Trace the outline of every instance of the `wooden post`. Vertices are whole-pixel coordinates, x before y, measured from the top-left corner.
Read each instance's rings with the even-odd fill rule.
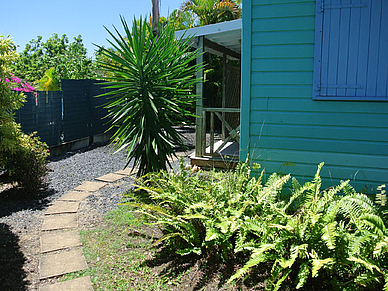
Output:
[[[203,114],[204,116],[203,107],[203,103],[204,73],[204,69],[200,69],[197,73],[196,77],[201,80],[196,86],[196,94],[198,97],[196,104],[196,116],[197,114],[196,123],[196,134],[195,157],[202,157],[204,154],[203,149],[206,144],[206,140],[207,139],[203,140],[203,130],[206,134],[206,128],[207,127],[203,128]],[[204,60],[203,54],[205,49],[204,48],[204,36],[196,37],[197,46],[199,50],[200,55],[196,59],[197,64],[203,64]]]
[[[213,155],[214,151],[214,112],[210,112],[210,155]]]
[[[223,65],[222,84],[222,108],[225,108],[226,106],[226,78],[227,70],[226,55],[224,52],[223,57]],[[222,140],[224,141],[227,135],[226,133],[226,129],[224,123],[222,123]],[[226,114],[227,113],[223,112],[222,111],[222,115],[225,120]]]

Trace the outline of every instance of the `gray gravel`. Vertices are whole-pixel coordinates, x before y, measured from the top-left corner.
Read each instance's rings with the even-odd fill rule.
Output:
[[[64,156],[53,158],[48,165],[49,171],[47,178],[50,188],[56,193],[50,197],[51,202],[55,200],[84,182],[85,181],[94,181],[94,179],[103,175],[124,169],[126,162],[126,152],[122,151],[113,155],[114,149],[107,145],[98,147],[73,153],[68,153]],[[115,184],[115,187],[105,187],[99,190],[98,194],[100,198],[106,199],[105,203],[97,206],[101,207],[106,205],[107,209],[100,209],[104,214],[119,202],[120,196],[118,195],[128,190],[122,187],[118,184]],[[122,181],[131,182],[130,178],[126,177]],[[94,200],[90,198],[87,199],[92,204]],[[127,185],[127,183],[122,183],[122,185]],[[97,205],[90,205],[92,207]]]

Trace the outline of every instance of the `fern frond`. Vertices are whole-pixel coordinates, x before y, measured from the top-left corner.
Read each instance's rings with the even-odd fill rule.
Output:
[[[380,283],[380,278],[379,274],[373,273],[367,272],[369,273],[364,273],[359,275],[355,278],[354,282],[364,287],[366,287],[374,283]]]
[[[313,180],[313,184],[314,186],[313,188],[314,200],[317,200],[319,196],[322,183],[321,177],[320,176],[320,172],[324,164],[324,162],[321,162],[318,166],[318,168]]]
[[[386,234],[386,228],[384,222],[380,216],[374,214],[366,213],[364,214],[362,214],[359,219],[363,224],[371,228],[371,230],[381,238]]]
[[[284,269],[292,267],[292,266],[297,258],[298,256],[299,250],[299,246],[292,246],[290,252],[290,258],[288,259],[286,259],[282,257],[278,260],[279,265]]]
[[[302,288],[307,281],[308,278],[310,274],[310,267],[308,263],[309,262],[304,262],[300,265],[299,270],[296,282],[296,289]]]
[[[182,250],[177,250],[176,253],[182,256],[189,255],[187,254],[194,253],[198,255],[201,255],[202,253],[202,251],[200,247],[188,247],[190,248],[186,248]]]
[[[341,183],[335,187],[330,188],[327,192],[330,198],[331,197],[332,197],[338,193],[340,193],[343,189],[347,188],[350,181],[351,180],[347,180],[345,181],[341,181]]]
[[[168,234],[167,234],[162,237],[156,241],[153,245],[154,246],[155,246],[161,242],[169,239],[175,237],[180,236],[180,234],[178,233],[170,233]]]
[[[377,187],[377,191],[380,191],[380,193],[376,194],[376,198],[375,199],[377,204],[378,204],[382,207],[384,207],[387,203],[387,197],[385,187],[387,186],[384,184]]]
[[[270,224],[269,227],[272,228],[280,229],[285,230],[289,232],[295,232],[295,228],[289,224],[285,225],[274,224]]]
[[[382,273],[381,269],[376,265],[372,262],[370,262],[366,259],[362,259],[357,257],[350,257],[346,260],[353,262],[359,263],[371,272],[373,273],[375,269],[377,272]]]
[[[322,230],[322,237],[321,235],[322,240],[326,243],[327,247],[332,250],[335,249],[336,242],[336,238],[338,235],[337,231],[336,233],[336,227],[337,223],[335,220],[334,222],[327,224]]]
[[[267,251],[275,248],[275,244],[262,244],[257,248],[253,250],[250,260],[240,269],[228,280],[228,283],[240,278],[253,267],[261,263],[266,260],[266,256],[262,255]]]
[[[313,259],[312,262],[312,277],[316,277],[318,273],[319,270],[323,267],[327,265],[333,264],[334,262],[335,261],[331,258],[326,258],[328,259],[319,260],[321,259]]]
[[[151,211],[162,215],[167,217],[174,218],[174,215],[171,215],[168,211],[168,210],[164,208],[157,205],[143,203],[135,202],[127,202],[124,204],[133,207],[142,209],[143,211],[138,210],[138,212],[141,212],[147,214],[144,212],[149,211]]]
[[[385,252],[388,252],[388,237],[385,237],[385,240],[381,241],[378,243],[376,245],[373,252],[373,256],[376,257],[380,255]]]
[[[208,219],[208,217],[201,214],[190,214],[186,215],[179,215],[175,217],[178,219],[184,219],[188,220],[193,219]]]
[[[288,277],[292,270],[293,269],[289,269],[285,271],[282,275],[280,279],[278,280],[273,289],[273,291],[275,291],[279,290],[284,280]]]

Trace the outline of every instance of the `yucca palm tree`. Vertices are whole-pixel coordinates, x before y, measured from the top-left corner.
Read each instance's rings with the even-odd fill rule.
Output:
[[[132,159],[139,168],[138,175],[140,176],[146,173],[165,169],[169,163],[168,158],[174,155],[174,146],[185,148],[181,135],[173,126],[191,116],[191,107],[196,98],[191,89],[199,80],[194,78],[200,65],[192,65],[198,55],[197,51],[191,51],[189,45],[191,38],[175,40],[175,29],[171,26],[159,27],[159,35],[154,37],[151,26],[146,20],[134,21],[131,30],[124,19],[120,18],[125,32],[122,36],[115,27],[114,33],[106,29],[113,40],[108,40],[113,50],[98,46],[101,54],[105,56],[102,60],[107,59],[112,61],[100,61],[101,67],[110,73],[105,84],[114,91],[108,92],[109,102],[105,105],[109,112],[107,116],[112,124],[110,129],[115,130],[112,141],[118,151],[126,148],[128,152],[127,159],[127,166]]]

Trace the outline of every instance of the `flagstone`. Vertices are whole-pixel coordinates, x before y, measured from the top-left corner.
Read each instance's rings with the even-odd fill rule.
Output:
[[[63,290],[70,291],[93,291],[93,289],[91,281],[90,276],[88,276],[84,277],[78,278],[63,282],[56,283],[54,284],[41,286],[39,290],[42,291],[65,291]]]
[[[81,191],[93,192],[98,190],[108,184],[104,182],[97,182],[85,181],[84,183],[75,188],[74,189],[74,190]]]
[[[79,271],[88,268],[86,261],[80,249],[77,249],[66,252],[62,252],[62,253],[46,255],[40,258],[40,265],[39,263],[40,271],[40,279],[43,279],[61,275],[68,273]]]
[[[57,214],[59,215],[55,215],[45,216],[44,219],[43,223],[42,228],[43,231],[48,230],[67,229],[72,228],[76,228],[78,227],[77,214]]]
[[[43,233],[41,236],[41,253],[44,253],[58,250],[71,247],[75,247],[80,246],[82,245],[80,237],[78,231],[62,231],[64,232],[47,233]]]
[[[109,173],[109,174],[104,175],[100,177],[94,179],[105,182],[114,182],[123,178],[125,176],[113,173]]]
[[[121,170],[114,172],[117,174],[123,175],[126,176],[132,175],[137,173],[137,169],[127,168],[123,169],[125,170]],[[133,173],[132,171],[133,169]]]
[[[80,202],[56,202],[56,203],[52,205],[46,210],[45,215],[57,214],[66,213],[75,213],[78,211],[79,203]]]
[[[70,191],[58,199],[58,201],[81,201],[87,198],[87,197],[92,194],[90,192],[74,191]]]

